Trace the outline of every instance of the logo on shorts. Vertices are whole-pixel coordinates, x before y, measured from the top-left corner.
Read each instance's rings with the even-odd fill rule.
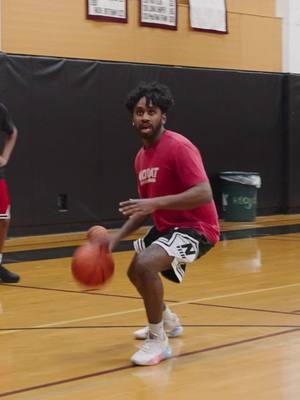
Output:
[[[177,246],[176,246],[179,253],[182,258],[186,258],[187,256],[196,254],[196,251],[194,249],[192,244],[187,244],[189,243]]]

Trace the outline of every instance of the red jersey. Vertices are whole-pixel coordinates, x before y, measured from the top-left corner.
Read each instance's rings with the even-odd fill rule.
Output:
[[[149,198],[175,194],[180,193],[202,182],[208,182],[208,178],[198,149],[185,137],[175,132],[165,130],[159,140],[152,146],[148,148],[141,148],[137,154],[135,160],[135,169],[137,177],[138,191],[141,198]],[[151,215],[155,226],[160,232],[176,227],[192,228],[206,236],[210,242],[215,243],[219,240],[219,228],[218,217],[214,201],[199,206],[193,209],[185,210],[171,210],[167,209],[157,210]]]

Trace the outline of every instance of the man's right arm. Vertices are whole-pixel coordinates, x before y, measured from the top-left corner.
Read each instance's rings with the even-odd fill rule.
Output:
[[[6,134],[3,151],[0,157],[0,166],[3,166],[7,164],[10,158],[12,152],[15,146],[17,138],[18,132],[16,127],[14,125],[13,128],[12,133],[8,134]]]
[[[110,239],[110,244],[109,246],[111,251],[114,250],[118,243],[124,238],[133,232],[141,226],[142,226],[147,217],[147,216],[144,215],[139,213],[136,213],[131,216],[117,232],[117,233],[112,235]]]

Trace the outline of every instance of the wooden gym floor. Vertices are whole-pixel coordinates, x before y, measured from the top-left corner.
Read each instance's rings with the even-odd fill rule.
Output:
[[[20,400],[81,400],[86,399],[127,400],[170,399],[249,400],[295,400],[300,398],[300,267],[300,215],[278,215],[270,217],[259,217],[252,223],[222,223],[222,241],[207,255],[189,267],[183,285],[177,285],[165,281],[165,298],[172,309],[180,316],[184,329],[183,337],[171,339],[174,357],[154,367],[139,367],[130,365],[129,358],[140,343],[133,340],[132,331],[143,325],[145,318],[142,301],[126,277],[127,266],[133,253],[130,249],[132,237],[121,245],[119,251],[114,253],[116,271],[113,279],[103,290],[87,290],[80,287],[73,280],[70,271],[70,257],[73,251],[84,239],[84,233],[77,233],[8,239],[5,250],[5,259],[8,267],[22,276],[19,284],[0,284],[0,398]]]

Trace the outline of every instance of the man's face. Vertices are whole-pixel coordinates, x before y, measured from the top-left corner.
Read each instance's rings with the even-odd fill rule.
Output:
[[[159,107],[155,106],[151,103],[147,106],[145,97],[142,97],[137,103],[134,108],[133,113],[133,124],[142,139],[152,142],[161,132],[166,121],[166,114],[162,112]]]

